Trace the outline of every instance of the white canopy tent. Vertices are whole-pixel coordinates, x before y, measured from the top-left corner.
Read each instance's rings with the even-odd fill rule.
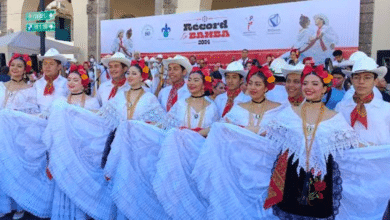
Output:
[[[7,61],[12,57],[12,53],[19,53],[32,55],[33,54],[40,54],[40,37],[32,33],[23,31],[17,32],[0,37],[0,53],[4,53]],[[79,54],[79,48],[63,43],[52,40],[46,38],[46,50],[53,48],[57,49],[61,54]]]

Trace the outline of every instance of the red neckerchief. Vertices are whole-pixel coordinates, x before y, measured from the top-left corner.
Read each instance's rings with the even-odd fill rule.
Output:
[[[123,46],[123,42],[121,38],[120,41],[118,52],[120,52],[121,46]]]
[[[288,99],[291,104],[291,105],[296,106],[298,106],[303,102],[304,98],[302,95],[297,96],[299,97],[290,97],[289,95]]]
[[[57,75],[54,77],[50,76],[46,76],[46,74],[44,77],[47,82],[46,87],[45,85],[44,96],[48,95],[52,95],[55,89],[54,86],[53,81],[58,78],[59,75]]]
[[[195,128],[189,130],[191,130],[195,132],[198,132],[204,129],[202,128],[199,127]],[[178,128],[182,130],[184,129],[188,129],[190,128],[183,126]]]
[[[173,84],[168,97],[167,106],[167,111],[169,111],[174,104],[175,104],[178,99],[178,90],[185,84],[184,80],[176,84]]]
[[[125,76],[124,78],[118,81],[115,81],[113,78],[112,83],[114,86],[111,91],[109,96],[108,99],[110,99],[114,97],[115,97],[116,94],[118,90],[118,88],[124,85],[126,81],[126,80]]]
[[[224,115],[226,114],[230,111],[233,106],[234,102],[234,99],[240,94],[241,90],[239,87],[238,89],[237,89],[233,91],[229,90],[227,91],[227,95],[228,99],[223,112],[222,117],[226,116]]]
[[[323,26],[322,26],[318,28],[317,32],[317,36],[316,36],[319,41],[320,39],[320,44],[323,51],[326,51],[327,49],[325,44],[321,36],[322,30],[321,30]]]
[[[373,91],[372,93],[363,98],[359,98],[355,93],[353,97],[354,102],[358,104],[356,106],[351,113],[351,126],[354,127],[356,121],[358,121],[362,123],[365,126],[366,130],[368,126],[367,123],[367,113],[364,104],[369,103],[373,100],[374,96],[374,95]]]
[[[264,208],[267,209],[277,204],[283,200],[284,189],[288,162],[288,150],[279,156],[273,173],[272,174],[268,190],[268,195],[266,200],[264,204]]]

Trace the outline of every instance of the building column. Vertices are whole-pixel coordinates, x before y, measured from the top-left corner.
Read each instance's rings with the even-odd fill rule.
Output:
[[[365,53],[369,56],[371,56],[373,34],[373,28],[374,6],[374,0],[361,0],[360,7],[360,16],[359,37],[359,51],[361,51]]]
[[[0,26],[0,36],[7,34],[7,0],[0,0],[0,4],[1,8],[0,13],[0,17],[1,21]]]
[[[101,50],[100,45],[101,38],[100,37],[101,33],[100,22],[101,20],[105,20],[110,18],[110,9],[109,11],[110,4],[110,0],[89,0],[88,4],[87,4],[88,26],[88,56],[93,55],[95,56],[96,60],[100,60],[100,54]]]

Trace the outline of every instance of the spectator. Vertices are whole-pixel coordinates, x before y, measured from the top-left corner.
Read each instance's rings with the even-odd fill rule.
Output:
[[[249,59],[248,56],[249,51],[247,49],[243,49],[242,52],[241,59],[237,60],[242,64],[245,68],[245,66]]]
[[[3,66],[2,68],[1,66],[0,73],[0,82],[7,82],[11,80],[9,79],[11,79],[9,75],[8,76],[9,68],[7,66]]]

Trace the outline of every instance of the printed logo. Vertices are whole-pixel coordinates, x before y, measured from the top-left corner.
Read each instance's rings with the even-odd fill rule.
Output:
[[[142,30],[142,34],[143,38],[148,40],[152,39],[154,31],[152,26],[148,25],[145,25]]]
[[[247,31],[249,32],[252,25],[253,25],[254,19],[252,15],[248,18],[250,19],[246,18],[248,23],[247,26]]]
[[[166,22],[165,27],[164,26],[161,30],[162,33],[163,31],[163,35],[166,39],[169,35],[169,32],[171,32],[171,29],[167,24]]]
[[[246,31],[244,32],[243,33],[244,36],[252,36],[256,35],[256,33],[253,29],[255,28],[253,28],[254,20],[254,16],[252,15],[250,16],[244,19],[246,19]]]
[[[280,14],[274,14],[270,16],[268,22],[269,26],[274,28],[278,26],[280,24],[281,20],[280,16],[278,15]]]

